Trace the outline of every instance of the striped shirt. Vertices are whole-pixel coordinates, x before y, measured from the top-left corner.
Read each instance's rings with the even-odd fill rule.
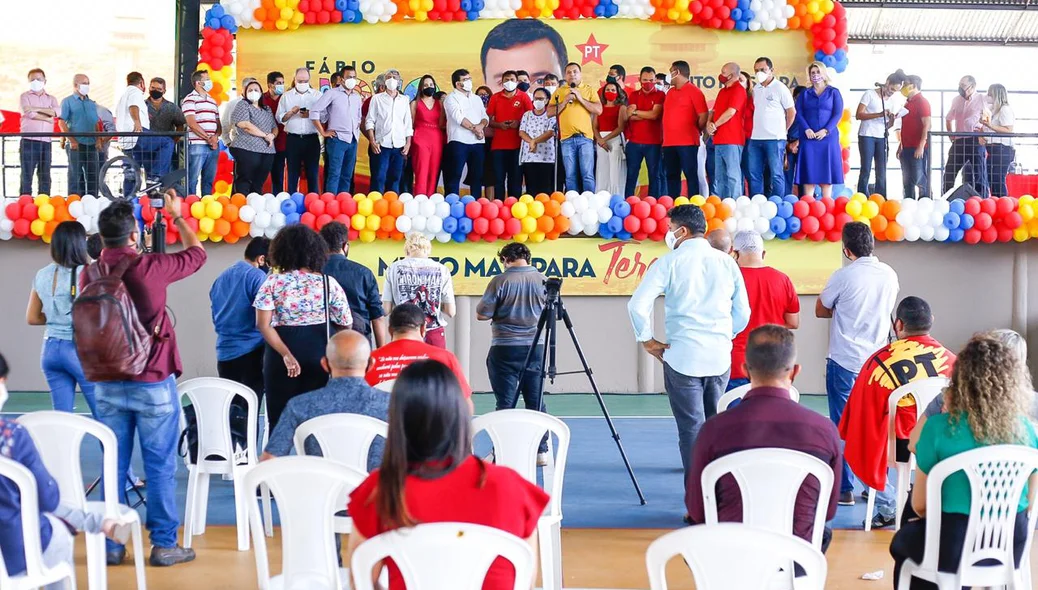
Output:
[[[538,321],[545,304],[546,297],[544,285],[545,277],[534,266],[511,266],[501,274],[493,277],[489,283],[483,296],[477,305],[476,311],[479,316],[492,318],[492,346],[528,346],[532,344]]]
[[[219,125],[219,112],[215,100],[207,94],[200,93],[196,90],[187,95],[182,101],[181,106],[185,118],[193,116],[199,127],[209,135],[216,135]],[[193,131],[189,131],[189,140],[191,144],[206,144],[206,139],[198,135]]]

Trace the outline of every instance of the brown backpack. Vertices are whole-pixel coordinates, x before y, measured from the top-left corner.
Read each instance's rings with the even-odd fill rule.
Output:
[[[72,310],[74,341],[87,380],[98,382],[130,380],[144,372],[152,347],[152,335],[139,319],[136,307],[122,279],[134,258],[125,258],[113,267],[96,261],[86,269],[86,284],[73,303]]]

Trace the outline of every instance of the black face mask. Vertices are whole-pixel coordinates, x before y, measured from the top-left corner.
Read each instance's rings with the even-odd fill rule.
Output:
[[[963,98],[967,98],[966,89],[964,89],[960,87],[958,90],[959,95]]]
[[[426,87],[422,89],[422,95],[426,97],[430,97],[434,96],[435,92],[435,88],[431,87]]]
[[[524,92],[528,91],[530,87],[530,83],[526,82],[519,82],[517,87],[520,91]]]
[[[617,82],[617,78],[615,76],[609,75],[606,79],[607,83],[615,83]]]
[[[152,99],[154,100],[158,100],[162,98],[164,94],[163,92],[155,90],[151,90],[149,94]]]

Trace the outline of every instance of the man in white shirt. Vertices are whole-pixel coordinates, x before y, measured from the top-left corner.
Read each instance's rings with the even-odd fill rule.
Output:
[[[410,102],[407,96],[399,92],[402,83],[399,71],[391,69],[384,74],[385,92],[374,95],[371,100],[368,115],[365,119],[365,128],[375,160],[371,164],[371,191],[378,192],[390,191],[399,193],[406,159],[410,150],[414,130],[410,107]]]
[[[649,353],[664,364],[665,387],[677,425],[680,451],[686,482],[694,443],[705,420],[716,413],[717,401],[725,390],[730,372],[732,339],[747,326],[751,313],[743,279],[737,264],[730,256],[712,248],[704,237],[707,225],[703,211],[695,205],[683,205],[672,208],[669,214],[669,229],[666,240],[672,251],[659,258],[648,269],[629,302],[628,307],[636,338]],[[654,339],[652,317],[655,299],[664,294],[666,335],[667,343]]]
[[[842,231],[843,252],[850,263],[834,272],[818,298],[815,311],[817,318],[831,318],[828,355],[826,363],[826,390],[828,398],[830,419],[838,426],[853,385],[865,361],[877,350],[886,346],[890,338],[891,318],[899,289],[898,277],[891,267],[877,259],[874,254],[874,237],[868,224],[858,222],[846,223]],[[853,505],[853,476],[845,460],[843,468],[839,504]]]
[[[281,95],[276,114],[277,121],[284,125],[286,135],[287,193],[293,193],[297,190],[301,167],[305,172],[308,191],[317,192],[321,149],[317,130],[310,120],[310,108],[321,94],[310,87],[310,71],[306,68],[298,68],[295,73],[292,89],[285,92]]]
[[[174,145],[171,137],[145,135],[137,137],[123,137],[119,140],[124,152],[128,153],[146,172],[149,177],[161,177],[167,174],[170,170]],[[150,119],[146,101],[144,76],[138,72],[131,72],[127,77],[127,87],[117,103],[115,115],[116,131],[121,132],[145,133],[150,131]],[[136,178],[132,171],[124,170],[124,195],[128,195],[132,192]]]
[[[795,117],[794,101],[790,90],[779,80],[775,79],[772,60],[767,57],[759,57],[754,65],[755,76],[757,84],[753,91],[754,110],[752,135],[747,145],[749,164],[749,189],[751,195],[761,194],[782,196],[786,194],[784,167],[783,163],[785,154],[787,133]],[[771,182],[766,183],[764,177],[765,165]]]
[[[468,70],[458,69],[452,73],[452,83],[455,89],[445,100],[444,104],[447,118],[447,137],[448,141],[444,157],[443,171],[445,191],[448,194],[459,194],[462,175],[467,163],[470,183],[470,193],[478,199],[482,194],[483,171],[485,155],[484,148],[485,130],[489,121],[483,102],[473,91],[472,78]]]

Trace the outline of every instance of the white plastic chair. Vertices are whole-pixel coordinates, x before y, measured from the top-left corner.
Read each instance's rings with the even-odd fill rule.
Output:
[[[391,558],[398,568],[408,590],[479,590],[482,586],[488,570],[499,556],[512,563],[516,572],[514,590],[529,590],[535,574],[535,555],[525,540],[495,528],[467,523],[430,523],[383,533],[367,540],[354,551],[350,566],[355,590],[373,590],[372,570],[380,561]]]
[[[7,590],[34,590],[45,585],[67,580],[66,587],[70,590],[76,590],[75,570],[67,563],[61,563],[53,567],[48,567],[43,563],[39,519],[38,492],[35,478],[31,471],[23,465],[10,459],[0,456],[0,476],[11,480],[18,489],[20,496],[20,512],[26,571],[16,576],[10,576],[1,554],[0,557],[0,588]]]
[[[569,428],[562,420],[545,413],[523,409],[493,411],[473,419],[473,436],[485,430],[493,443],[495,463],[513,469],[533,484],[537,484],[537,456],[541,441],[548,432],[548,463],[543,472],[544,489],[550,495],[550,501],[538,524],[542,590],[561,590],[563,582],[561,552],[562,490],[571,435]],[[552,433],[558,438],[557,456],[552,453]]]
[[[720,413],[727,410],[732,403],[736,400],[741,400],[751,388],[751,384],[746,384],[735,388],[725,393],[718,399],[717,406],[717,412]],[[799,403],[800,397],[800,392],[795,386],[791,386],[789,391],[792,401]]]
[[[381,382],[374,386],[376,390],[377,389],[384,392],[391,393],[396,381],[395,379],[387,381]]]
[[[923,415],[925,408],[947,387],[949,380],[944,377],[933,377],[912,382],[896,388],[888,397],[888,434],[887,467],[896,469],[896,507],[895,530],[900,528],[904,508],[907,502],[908,492],[911,485],[911,474],[915,467],[915,455],[911,454],[908,462],[896,462],[896,417],[899,401],[906,396],[911,394],[915,400],[916,421]],[[864,531],[870,531],[871,529],[877,491],[870,488],[867,503]]]
[[[312,418],[299,425],[294,433],[294,445],[297,456],[305,456],[305,442],[308,437],[313,436],[321,450],[323,457],[346,465],[363,473],[368,473],[368,457],[370,448],[376,437],[386,438],[388,427],[385,422],[366,415],[343,413],[336,413]],[[335,521],[335,533],[346,534],[352,533],[352,518],[336,516]],[[335,512],[342,511],[348,502],[348,494],[344,494]]]
[[[118,445],[114,432],[104,424],[85,416],[55,411],[39,411],[21,416],[18,421],[30,434],[48,471],[57,482],[62,502],[75,508],[130,524],[137,585],[140,590],[146,589],[145,564],[147,557],[144,551],[140,516],[137,511],[119,502],[118,488],[126,479],[117,473]],[[84,490],[81,460],[81,449],[84,437],[89,434],[100,442],[103,454],[102,466],[104,501],[88,501]],[[104,590],[108,587],[105,537],[104,533],[85,533],[87,559],[88,587],[94,590]]]
[[[674,556],[681,556],[692,572],[697,590],[766,590],[772,587],[778,576],[789,576],[785,571],[793,561],[805,570],[805,577],[797,578],[797,586],[806,590],[821,590],[825,587],[827,564],[825,557],[818,548],[795,536],[760,529],[739,523],[723,523],[692,526],[665,534],[650,545],[645,556],[651,590],[667,590],[665,570],[667,564]]]
[[[717,480],[730,473],[736,481],[741,494],[744,524],[782,534],[792,535],[797,495],[806,479],[811,475],[818,480],[819,492],[812,532],[812,545],[820,550],[834,478],[834,474],[830,466],[816,457],[795,450],[778,448],[762,448],[736,452],[714,460],[704,469],[701,478],[706,524],[718,524],[716,488]]]
[[[349,571],[338,567],[336,552],[332,514],[342,508],[341,499],[363,482],[368,474],[325,458],[289,456],[272,459],[250,468],[245,473],[242,489],[252,498],[259,486],[267,486],[277,502],[280,516],[282,549],[282,574],[271,578],[265,537],[262,531],[260,508],[255,502],[249,502],[249,515],[255,550],[259,590],[347,590],[349,586]]]
[[[192,464],[190,453],[185,454],[184,462],[189,472],[184,523],[183,544],[185,548],[191,548],[193,536],[204,534],[206,526],[210,475],[228,475],[234,483],[238,549],[244,551],[249,549],[249,523],[247,505],[255,502],[252,497],[242,495],[240,488],[243,470],[257,463],[256,447],[258,402],[256,394],[248,387],[227,379],[206,377],[191,379],[178,384],[178,398],[188,397],[195,411],[198,434],[197,464]],[[243,452],[232,447],[230,424],[230,405],[236,394],[245,399],[247,407],[247,449]],[[271,513],[269,492],[264,488],[262,500],[266,516]],[[187,426],[182,413],[181,431]],[[208,456],[217,456],[221,458],[209,460]]]
[[[907,589],[912,577],[933,582],[941,590],[957,590],[963,587],[1005,587],[1015,590],[1031,590],[1030,549],[1038,512],[1033,504],[1028,507],[1028,534],[1019,568],[1014,565],[1014,551],[1015,521],[1021,496],[1031,474],[1038,469],[1038,450],[1018,445],[993,445],[967,451],[939,462],[928,474],[926,489],[927,511],[924,554],[921,564],[909,559],[904,562],[896,588]],[[971,490],[970,512],[959,569],[955,572],[941,572],[937,570],[941,534],[942,488],[948,476],[961,471],[967,476]],[[975,565],[979,560],[995,559],[999,565],[981,566]]]

